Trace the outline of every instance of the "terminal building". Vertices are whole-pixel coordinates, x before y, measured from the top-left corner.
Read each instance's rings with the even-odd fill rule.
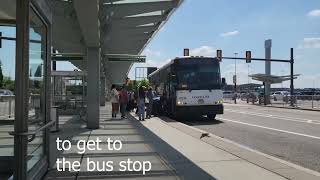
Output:
[[[88,129],[98,129],[101,116],[100,107],[106,105],[106,96],[112,84],[123,84],[133,63],[145,61],[145,57],[141,56],[141,52],[180,5],[183,0],[0,0],[0,58],[2,65],[11,67],[9,76],[14,85],[13,94],[3,97],[0,103],[2,112],[0,122],[0,179],[13,179],[17,180],[30,179],[41,179],[51,167],[50,156],[52,140],[51,136],[53,132],[52,126],[58,128],[54,120],[55,112],[66,113],[77,113],[83,118]],[[57,68],[62,61],[69,62],[77,68],[67,71]],[[70,94],[67,89],[71,87],[79,89],[79,94]],[[67,112],[68,108],[73,111]]]

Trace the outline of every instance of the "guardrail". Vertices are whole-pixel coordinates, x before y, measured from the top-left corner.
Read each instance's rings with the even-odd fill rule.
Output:
[[[85,100],[84,100],[82,95],[54,95],[53,100],[53,105],[55,106],[59,106],[64,109],[75,109],[83,107],[85,104]]]
[[[14,95],[12,96],[0,96],[0,119],[9,119],[13,117],[14,117],[15,101],[15,97]]]
[[[9,95],[11,96],[0,96],[0,119],[4,119],[5,120],[10,119],[14,117],[15,109],[15,96],[13,95]],[[40,109],[41,104],[40,101],[41,101],[40,94],[31,94],[29,98],[29,107],[28,105],[29,110],[33,110],[32,109],[36,110],[36,113],[40,113],[38,112]]]

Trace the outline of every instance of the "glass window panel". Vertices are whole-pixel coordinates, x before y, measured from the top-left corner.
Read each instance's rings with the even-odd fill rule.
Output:
[[[14,148],[14,137],[8,134],[8,132],[14,131],[14,108],[15,110],[14,95],[15,90],[14,87],[15,65],[15,48],[16,44],[14,40],[2,40],[2,48],[0,48],[0,157],[7,157],[5,161],[1,161],[0,163],[9,163],[6,161],[10,161],[14,155],[13,146]],[[0,32],[7,32],[14,36],[15,36],[15,27],[0,26]],[[7,33],[3,33],[2,36],[6,37]],[[7,173],[4,174],[11,174],[12,169]]]
[[[29,103],[28,126],[29,131],[35,130],[39,128],[45,124],[45,89],[44,66],[46,58],[46,34],[47,30],[45,25],[32,8],[31,7],[30,16],[30,31],[29,54]],[[43,157],[44,149],[43,132],[37,134],[34,140],[28,143],[28,171]]]
[[[0,56],[0,159],[1,157],[0,166],[3,167],[7,167],[0,170],[0,179],[8,179],[13,173],[13,168],[7,165],[12,163],[14,156],[14,137],[8,134],[14,130],[14,116],[15,104],[14,100],[15,92],[14,82],[15,78],[15,66],[16,44],[15,38],[16,36],[16,31],[15,24],[8,24],[9,21],[15,18],[15,0],[12,0],[11,3],[2,3],[0,7],[0,31],[5,39],[1,39]]]

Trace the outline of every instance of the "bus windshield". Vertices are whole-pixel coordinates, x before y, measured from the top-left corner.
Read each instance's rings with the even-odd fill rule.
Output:
[[[178,89],[198,90],[203,89],[220,89],[221,87],[220,70],[219,65],[213,64],[194,64],[192,65],[182,65],[178,67],[177,68],[177,77]]]

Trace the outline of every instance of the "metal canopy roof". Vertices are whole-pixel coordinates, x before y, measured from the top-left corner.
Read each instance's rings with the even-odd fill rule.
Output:
[[[133,62],[128,61],[124,62],[109,62],[104,54],[121,54],[140,55],[144,48],[173,12],[184,0],[46,0],[51,8],[52,16],[52,44],[54,49],[58,50],[59,53],[78,54],[85,54],[87,47],[101,47],[102,60],[105,76],[111,78],[111,83],[118,83],[123,80],[127,73]],[[9,0],[1,0],[0,14],[0,18],[5,19],[11,22],[15,20],[15,1]],[[85,70],[84,63],[79,61],[70,61],[80,69]]]
[[[101,47],[102,54],[123,54],[140,55],[144,48],[173,12],[181,4],[183,0],[97,0],[66,0],[50,0],[53,11],[53,42],[54,48],[63,53],[85,53],[87,46],[92,47]],[[109,62],[107,56],[103,56],[103,64],[106,77],[110,77],[112,83],[118,83],[123,81],[127,74],[133,62],[128,61],[124,62]],[[72,61],[72,63],[81,69],[82,62],[77,61]]]
[[[268,84],[273,84],[282,83],[284,81],[292,80],[291,79],[290,75],[282,76],[271,75],[265,74],[253,74],[248,76],[250,77],[254,80],[260,81],[264,82]],[[300,76],[300,74],[295,74],[293,78],[296,79],[297,79],[298,76]]]

